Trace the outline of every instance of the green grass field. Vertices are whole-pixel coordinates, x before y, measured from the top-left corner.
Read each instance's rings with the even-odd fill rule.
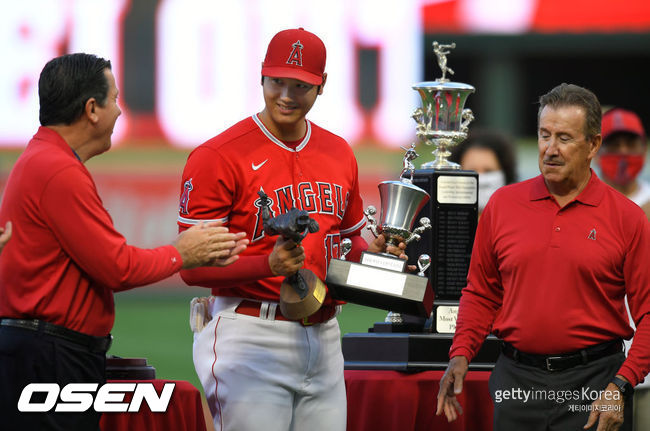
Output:
[[[116,318],[113,330],[114,342],[108,354],[124,357],[144,357],[156,370],[157,378],[180,380],[187,380],[200,389],[200,384],[194,370],[192,359],[192,333],[189,327],[189,303],[192,297],[204,295],[209,291],[205,289],[191,289],[180,286],[176,289],[148,287],[115,294],[116,310]],[[386,315],[385,311],[350,304],[343,306],[343,311],[338,317],[342,334],[353,332],[365,332],[377,321],[383,321]]]

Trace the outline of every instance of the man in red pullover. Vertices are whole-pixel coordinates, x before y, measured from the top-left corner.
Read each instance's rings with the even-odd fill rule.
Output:
[[[39,79],[40,119],[41,126],[15,164],[8,179],[0,211],[0,225],[12,220],[14,237],[6,245],[0,257],[0,414],[3,429],[20,430],[98,430],[100,415],[91,408],[84,413],[19,413],[17,406],[22,389],[29,383],[57,383],[62,387],[69,383],[105,383],[105,355],[110,345],[110,333],[114,320],[113,292],[156,282],[181,270],[205,265],[224,266],[236,261],[248,242],[242,234],[233,234],[218,223],[208,223],[195,226],[182,233],[172,244],[154,249],[142,249],[127,245],[123,236],[115,230],[109,214],[103,207],[91,175],[83,165],[87,160],[110,149],[113,126],[121,112],[116,102],[118,93],[109,61],[87,54],[73,54],[55,58],[46,64]]]
[[[468,365],[481,346],[486,335],[492,332],[504,341],[503,349],[490,378],[490,390],[494,404],[494,430],[561,430],[589,428],[598,423],[598,431],[632,428],[632,388],[650,372],[650,273],[647,262],[650,258],[650,225],[642,209],[599,179],[589,165],[601,146],[601,109],[597,97],[586,89],[573,85],[561,84],[539,99],[538,136],[540,176],[499,189],[488,203],[478,225],[466,287],[462,293],[455,335],[449,354],[451,360],[440,384],[436,411],[453,421],[462,410],[456,398],[461,392]],[[628,321],[624,300],[626,294],[637,329],[627,359],[623,354],[622,339],[629,339],[634,333]]]

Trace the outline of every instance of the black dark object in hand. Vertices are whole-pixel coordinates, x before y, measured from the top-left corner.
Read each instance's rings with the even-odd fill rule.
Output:
[[[286,239],[291,239],[298,245],[308,233],[313,233],[319,231],[319,226],[316,220],[311,218],[306,210],[301,210],[294,208],[283,214],[272,218],[270,216],[270,206],[271,202],[267,195],[261,189],[258,193],[261,199],[262,217],[264,230],[266,234],[272,236],[277,235],[281,235]]]

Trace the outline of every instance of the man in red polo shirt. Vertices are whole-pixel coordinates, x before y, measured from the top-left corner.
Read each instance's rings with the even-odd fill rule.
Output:
[[[525,430],[578,429],[598,423],[598,430],[632,429],[632,388],[650,371],[650,278],[650,223],[639,207],[599,179],[589,166],[601,146],[600,124],[602,111],[594,93],[574,85],[562,84],[540,98],[538,136],[540,176],[498,190],[488,203],[478,226],[466,287],[463,291],[449,365],[440,383],[437,410],[451,421],[462,411],[457,400],[468,366],[488,333],[492,332],[504,341],[503,350],[490,377],[490,389],[494,405],[494,430]],[[637,329],[628,358],[623,355],[622,339],[629,339],[634,333],[628,322],[624,301],[626,293]]]
[[[142,249],[127,245],[124,237],[115,230],[109,214],[103,207],[90,174],[83,165],[87,160],[110,149],[113,126],[121,112],[116,102],[118,92],[109,61],[87,54],[73,54],[55,58],[46,64],[39,78],[40,118],[41,126],[15,164],[7,182],[0,210],[0,224],[10,220],[14,223],[13,237],[0,255],[0,416],[3,430],[98,430],[100,415],[91,408],[83,413],[57,413],[53,409],[45,413],[19,413],[18,401],[24,387],[30,383],[56,383],[62,387],[69,383],[93,383],[101,385],[105,380],[105,354],[110,345],[110,333],[114,320],[113,292],[156,282],[181,270],[204,265],[223,266],[234,262],[247,243],[243,233],[233,234],[217,223],[199,225],[185,231],[170,245],[152,249]],[[37,404],[45,402],[36,395],[30,401]]]

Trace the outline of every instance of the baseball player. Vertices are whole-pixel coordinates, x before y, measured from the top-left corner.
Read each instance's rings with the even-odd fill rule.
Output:
[[[282,279],[305,266],[324,281],[329,260],[338,257],[341,238],[351,238],[353,246],[352,256],[367,248],[372,251],[384,251],[386,247],[383,235],[368,246],[359,234],[365,223],[359,190],[356,158],[346,141],[314,124],[305,118],[325,84],[326,47],[317,36],[301,28],[278,32],[271,40],[261,70],[265,108],[259,113],[245,119],[198,147],[190,154],[183,174],[178,224],[182,230],[202,221],[221,220],[232,230],[246,232],[251,244],[237,263],[215,271],[206,268],[184,271],[180,274],[188,284],[212,288],[212,298],[194,303],[194,363],[209,403],[216,430],[264,430],[268,431],[307,430],[344,430],[346,426],[346,401],[339,327],[335,316],[342,306],[328,295],[319,311],[301,321],[291,321],[282,315],[278,306],[280,286]],[[319,224],[320,231],[307,235],[301,244],[264,234],[259,190],[264,191],[272,201],[273,217],[294,208],[305,209]],[[200,303],[206,304],[209,322],[202,329]],[[404,258],[404,243],[387,251]]]

